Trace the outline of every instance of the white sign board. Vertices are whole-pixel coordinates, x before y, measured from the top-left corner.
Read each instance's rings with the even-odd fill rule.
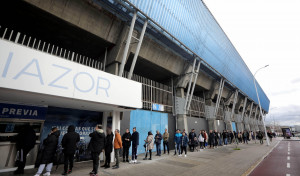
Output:
[[[80,64],[61,58],[16,44],[8,41],[0,40],[0,87],[19,90],[64,97],[108,104],[137,108],[142,108],[142,84],[137,82],[120,77]]]

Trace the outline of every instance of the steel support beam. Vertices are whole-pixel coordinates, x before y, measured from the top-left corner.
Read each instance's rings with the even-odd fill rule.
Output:
[[[139,52],[141,47],[145,32],[147,27],[148,22],[147,19],[144,23],[141,33],[137,46],[135,53],[130,69],[128,76],[128,79],[131,79],[132,77],[133,71],[135,67],[136,61],[139,54]]]
[[[130,29],[127,37],[126,44],[125,46],[123,55],[121,63],[119,72],[119,76],[122,76],[123,74],[124,69],[125,65],[126,59],[131,41],[133,31],[136,19],[137,14],[138,13],[134,12],[130,27]]]
[[[225,84],[225,80],[223,77],[220,82],[218,93],[216,105],[214,115],[215,118],[217,116],[218,108],[219,108],[220,100],[223,92],[224,82]]]
[[[193,93],[194,93],[194,89],[196,84],[198,75],[199,73],[201,62],[202,61],[199,61],[196,72],[195,73],[194,81],[193,84],[191,92],[189,97],[188,104],[187,109],[186,107],[187,111],[188,111],[190,107],[192,99]]]
[[[244,102],[242,113],[242,121],[244,121],[244,116],[246,115],[244,115],[246,107],[247,99],[247,97],[245,97]]]
[[[188,101],[189,94],[191,86],[192,79],[194,74],[195,66],[196,62],[196,58],[195,57],[193,64],[192,71],[189,82],[188,87],[188,88],[185,101],[184,110],[185,112],[186,110],[186,109]]]
[[[231,113],[230,118],[231,120],[233,118],[234,112],[234,111],[236,104],[238,96],[238,90],[236,89],[234,96],[233,104]]]

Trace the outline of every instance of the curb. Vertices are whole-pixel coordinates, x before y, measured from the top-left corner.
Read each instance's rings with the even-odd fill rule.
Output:
[[[265,154],[265,155],[254,164],[245,172],[241,175],[243,176],[249,176],[252,172],[265,158],[272,152],[275,147],[277,147],[277,145],[282,141],[277,141],[277,144],[274,145],[270,151]]]

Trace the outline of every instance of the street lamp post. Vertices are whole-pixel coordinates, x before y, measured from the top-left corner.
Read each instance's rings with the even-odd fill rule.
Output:
[[[256,83],[255,76],[259,70],[260,70],[269,66],[270,65],[266,65],[266,66],[259,68],[255,73],[253,77],[253,79],[255,87],[258,100],[259,104],[260,112],[260,114],[262,118],[264,129],[267,143],[268,147],[270,144],[269,139],[267,133],[265,124],[264,119],[262,112],[261,104],[260,101],[257,89]]]

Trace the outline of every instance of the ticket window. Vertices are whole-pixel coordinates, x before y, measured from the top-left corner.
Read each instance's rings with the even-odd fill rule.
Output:
[[[33,127],[33,128],[36,133],[36,143],[35,147],[31,150],[27,157],[27,160],[26,165],[33,165],[35,162],[36,157],[38,148],[40,143],[40,135],[43,127],[44,121],[42,120],[31,120],[9,119],[1,119],[0,122],[0,158],[2,158],[0,161],[0,170],[14,167],[17,153],[16,148],[15,138],[16,136],[22,129],[25,125],[29,125]]]

